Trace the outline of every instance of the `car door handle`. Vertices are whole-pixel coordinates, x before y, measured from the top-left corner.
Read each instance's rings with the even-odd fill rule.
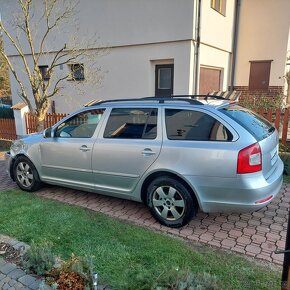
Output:
[[[142,155],[145,156],[149,156],[154,155],[157,153],[151,150],[153,149],[147,148],[146,148],[142,151]]]
[[[90,151],[90,147],[89,149],[86,145],[82,145],[79,149],[80,151],[85,152]]]

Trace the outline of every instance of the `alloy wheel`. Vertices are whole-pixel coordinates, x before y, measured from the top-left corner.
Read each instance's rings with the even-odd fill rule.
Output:
[[[183,216],[185,209],[185,202],[182,196],[179,191],[175,188],[171,186],[160,186],[154,191],[153,196],[152,202],[155,209],[158,214],[164,219],[170,221],[174,221],[179,219]]]
[[[24,162],[21,162],[17,165],[16,170],[16,175],[17,179],[21,184],[24,187],[29,187],[32,185],[34,178],[31,167],[30,167],[28,163]]]

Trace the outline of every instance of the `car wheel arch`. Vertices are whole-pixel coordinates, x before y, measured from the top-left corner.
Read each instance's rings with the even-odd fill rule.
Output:
[[[15,181],[14,170],[13,172],[14,166],[14,165],[17,159],[23,157],[27,158],[34,166],[36,169],[38,171],[34,164],[34,162],[26,155],[22,153],[18,154],[12,159],[11,165],[9,171],[10,169],[10,174],[14,182]]]
[[[42,183],[41,179],[40,179],[38,171],[31,159],[24,154],[18,154],[14,159],[14,161],[12,165],[13,176],[15,181],[20,188],[21,189],[25,191],[32,192],[37,190],[41,187]]]
[[[195,190],[190,186],[188,182],[178,175],[178,174],[166,171],[159,171],[152,173],[146,177],[146,178],[143,182],[141,189],[141,199],[145,205],[147,201],[147,189],[150,183],[155,179],[159,177],[170,177],[175,179],[182,183],[189,191],[190,192],[195,204],[198,206],[196,207],[200,207],[199,199],[198,198]]]

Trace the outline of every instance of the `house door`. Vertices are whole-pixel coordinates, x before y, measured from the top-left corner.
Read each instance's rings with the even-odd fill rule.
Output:
[[[269,86],[270,75],[271,65],[271,61],[251,61],[249,81],[249,90],[268,90]]]
[[[155,96],[160,97],[167,97],[173,95],[173,89],[174,69],[174,64],[168,64],[164,65],[156,65],[155,70]]]

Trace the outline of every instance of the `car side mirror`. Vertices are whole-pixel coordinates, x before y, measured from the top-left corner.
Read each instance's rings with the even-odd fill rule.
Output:
[[[51,138],[52,136],[52,128],[50,127],[46,129],[43,131],[43,137],[46,138]]]

